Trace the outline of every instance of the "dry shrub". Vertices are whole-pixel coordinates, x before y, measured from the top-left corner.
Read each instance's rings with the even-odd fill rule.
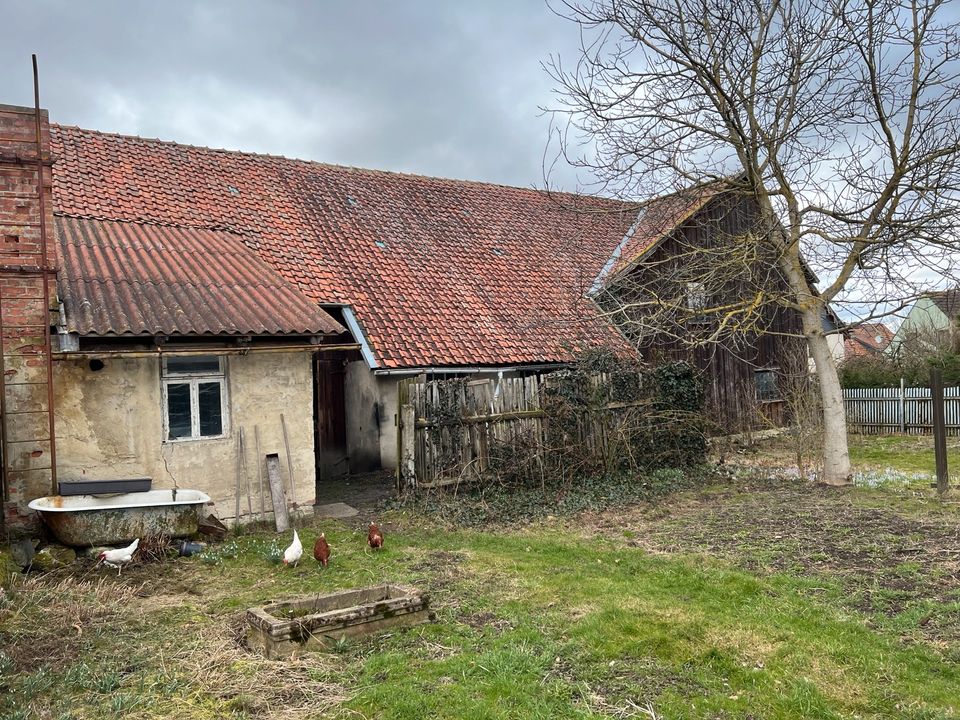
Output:
[[[140,564],[162,563],[166,562],[169,556],[175,553],[174,545],[170,536],[164,533],[147,536],[141,538],[134,559]]]
[[[206,692],[231,705],[232,710],[245,713],[252,717],[276,720],[298,719],[307,716],[322,716],[346,700],[348,695],[341,685],[331,680],[331,655],[324,653],[311,653],[294,660],[268,660],[245,648],[243,615],[236,615],[225,627],[220,624],[207,625],[196,630],[193,643],[171,658],[191,676],[201,679]]]
[[[41,665],[74,660],[85,633],[98,626],[114,621],[143,586],[126,586],[115,583],[113,577],[101,577],[95,581],[68,577],[52,580],[49,574],[45,576],[19,578],[14,579],[4,613],[3,624],[7,639],[5,651],[12,658],[19,670],[32,671]]]

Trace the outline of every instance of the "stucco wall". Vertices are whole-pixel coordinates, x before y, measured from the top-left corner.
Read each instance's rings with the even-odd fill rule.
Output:
[[[380,440],[380,454],[381,464],[384,469],[396,469],[398,463],[397,454],[397,416],[398,410],[397,401],[398,393],[397,388],[399,380],[395,377],[387,376],[381,376],[376,379],[380,397],[382,417]]]
[[[297,503],[312,504],[315,494],[314,444],[311,362],[310,353],[284,353],[252,354],[225,358],[229,414],[228,434],[225,438],[164,442],[159,358],[106,359],[101,370],[92,372],[88,361],[60,361],[55,364],[57,462],[59,479],[110,479],[151,476],[155,488],[177,487],[199,489],[210,495],[221,518],[233,518],[239,429],[243,427],[247,476],[250,481],[255,513],[260,509],[254,427],[259,427],[261,458],[268,453],[278,453],[285,486],[289,483],[280,414],[285,416],[293,460]],[[241,517],[246,514],[246,479],[242,479]],[[266,505],[270,509],[270,496],[263,467]]]
[[[378,470],[381,465],[381,435],[386,426],[393,426],[393,415],[385,416],[377,380],[363,360],[347,363],[344,389],[345,401],[347,451],[349,456],[349,471],[354,474]]]

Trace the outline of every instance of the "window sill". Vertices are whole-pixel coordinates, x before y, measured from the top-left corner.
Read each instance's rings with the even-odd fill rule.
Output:
[[[191,437],[175,438],[171,439],[169,438],[162,440],[162,444],[176,444],[197,442],[210,441],[225,440],[231,437],[229,433],[215,436],[203,436],[195,438]]]

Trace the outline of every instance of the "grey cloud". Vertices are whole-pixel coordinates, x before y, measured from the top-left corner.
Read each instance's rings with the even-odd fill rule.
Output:
[[[556,17],[541,0],[517,2],[256,2],[252,0],[206,0],[191,3],[34,1],[0,0],[0,10],[10,31],[0,49],[0,103],[31,104],[29,54],[36,51],[40,58],[43,102],[56,122],[212,146],[282,154],[336,163],[529,186],[542,184],[541,162],[550,124],[537,108],[550,102],[552,82],[539,66],[552,52],[574,57],[578,40],[575,27]],[[551,179],[572,190],[577,183],[573,170],[561,169]]]

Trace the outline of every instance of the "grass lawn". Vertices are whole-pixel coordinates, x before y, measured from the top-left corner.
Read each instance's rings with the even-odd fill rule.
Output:
[[[884,489],[828,490],[750,475],[620,509],[545,520],[520,528],[445,528],[433,517],[395,512],[390,517],[385,551],[364,552],[364,528],[330,521],[301,529],[306,548],[323,528],[335,552],[329,569],[322,571],[310,560],[288,569],[268,559],[286,540],[267,533],[240,535],[217,547],[209,556],[131,567],[120,576],[89,564],[15,582],[0,610],[0,716],[7,718],[626,718],[960,718],[960,516],[948,506],[893,506]],[[265,661],[242,648],[240,618],[244,608],[273,600],[390,580],[429,590],[438,620],[433,624],[338,644],[333,650],[292,661]]]
[[[925,489],[935,477],[935,460],[932,436],[889,435],[883,436],[849,434],[848,441],[851,462],[854,472],[875,480],[882,477],[885,472],[891,471],[901,482]],[[795,450],[788,435],[782,435],[763,440],[750,447],[740,448],[731,454],[731,462],[744,462],[757,466],[771,467],[796,465]],[[960,437],[947,437],[948,467],[953,485],[960,485]]]
[[[908,473],[921,473],[931,477],[935,476],[935,459],[932,436],[912,436],[904,435],[882,436],[851,435],[849,446],[852,464],[859,467],[879,469],[893,468]],[[960,437],[947,437],[948,465],[952,478],[960,479]]]

